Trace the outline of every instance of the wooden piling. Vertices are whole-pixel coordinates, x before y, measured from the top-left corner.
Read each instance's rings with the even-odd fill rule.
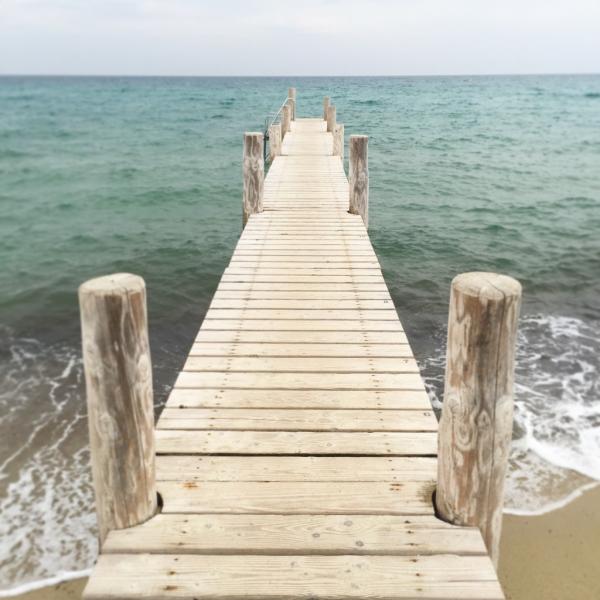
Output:
[[[368,136],[360,135],[351,135],[349,139],[349,213],[361,215],[366,228],[368,228],[368,211],[369,189],[368,158]]]
[[[290,99],[291,109],[291,120],[295,120],[296,118],[296,88],[291,86],[288,90],[288,99]]]
[[[291,107],[288,101],[282,109],[281,126],[281,132],[282,142],[287,132],[288,133],[291,130]]]
[[[138,525],[153,516],[157,509],[157,496],[155,480],[155,450],[152,372],[148,337],[145,284],[141,277],[125,273],[121,273],[89,280],[79,287],[79,296],[92,468],[100,542],[101,546],[109,531]]]
[[[270,124],[268,133],[269,137],[269,150],[270,160],[273,161],[277,156],[281,155],[281,122]]]
[[[245,226],[251,214],[262,212],[263,208],[264,172],[263,141],[263,134],[256,132],[246,132],[244,136],[243,161],[243,226]]]
[[[494,273],[474,272],[459,275],[452,281],[448,327],[447,359],[443,408],[439,431],[438,484],[436,495],[436,504],[439,516],[453,524],[479,527],[493,562],[497,566],[501,528],[504,482],[512,433],[514,356],[521,296],[521,284],[512,278]]]
[[[323,100],[323,120],[327,121],[327,111],[330,104],[330,98],[329,96],[325,96]]]
[[[336,107],[333,105],[329,105],[327,109],[327,132],[333,133],[336,125]]]
[[[344,124],[337,124],[333,133],[333,155],[340,156],[343,161],[344,157]]]

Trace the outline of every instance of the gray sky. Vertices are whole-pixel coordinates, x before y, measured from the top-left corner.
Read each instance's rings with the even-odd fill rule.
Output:
[[[0,0],[0,73],[71,74],[244,75],[387,75],[600,72],[600,0],[167,0]]]

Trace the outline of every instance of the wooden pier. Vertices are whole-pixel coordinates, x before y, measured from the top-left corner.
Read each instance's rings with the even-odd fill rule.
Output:
[[[161,507],[145,504],[147,515],[134,527],[105,525],[100,556],[84,595],[87,600],[114,599],[365,599],[502,599],[503,595],[479,528],[454,526],[436,517],[433,497],[437,475],[438,423],[367,233],[368,181],[365,139],[351,139],[350,183],[343,169],[343,133],[329,107],[327,118],[294,119],[296,97],[285,118],[289,125],[263,182],[260,134],[250,134],[245,147],[245,228],[156,427],[154,440],[141,443],[155,453],[155,465],[141,461],[154,474]],[[96,490],[107,466],[100,459],[95,472]]]

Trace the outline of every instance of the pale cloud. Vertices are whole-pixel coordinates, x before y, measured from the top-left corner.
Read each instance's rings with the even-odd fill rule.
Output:
[[[284,74],[390,74],[546,72],[600,72],[600,4],[599,0],[505,0],[497,3],[487,0],[294,0],[226,0],[216,1],[183,0],[0,0],[0,73],[181,74],[242,74],[255,75]]]

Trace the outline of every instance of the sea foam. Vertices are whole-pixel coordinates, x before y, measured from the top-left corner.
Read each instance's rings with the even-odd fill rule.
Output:
[[[0,588],[2,595],[19,593],[39,586],[41,581],[53,582],[61,572],[59,579],[63,580],[91,566],[97,553],[95,516],[90,474],[81,362],[76,350],[65,345],[46,345],[33,339],[15,338],[8,329],[0,329],[0,346],[3,350],[0,365],[0,457]]]

